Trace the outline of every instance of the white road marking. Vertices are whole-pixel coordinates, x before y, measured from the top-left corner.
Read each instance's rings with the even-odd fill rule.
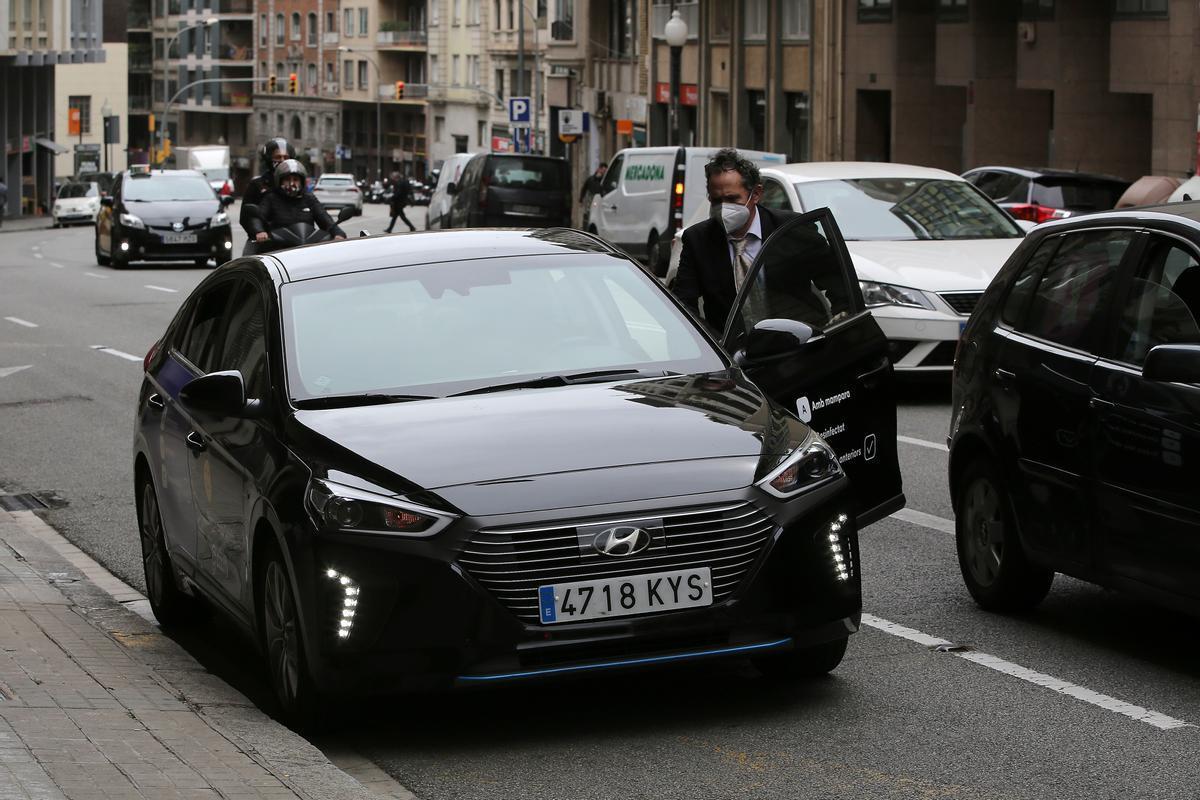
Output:
[[[53,268],[63,269],[64,265],[60,263],[56,262],[50,262],[50,266],[55,267]]]
[[[20,365],[22,366],[8,367],[0,367],[0,378],[3,378],[21,371],[31,368],[33,365]]]
[[[41,259],[45,257],[42,253],[38,252],[35,251],[33,254],[35,258]]]
[[[93,345],[91,349],[121,358],[126,360],[138,362],[143,362],[144,358],[102,345]]]
[[[108,279],[108,276],[90,272],[85,272],[84,274],[89,277],[93,278],[102,279]]]
[[[157,291],[169,293],[178,293],[178,290],[166,287],[154,285],[147,284],[143,286],[145,288]]]
[[[3,318],[10,322],[24,327],[33,328],[39,327],[38,324],[19,318],[11,316]]]
[[[950,651],[950,654],[1010,676],[1150,725],[1163,730],[1169,730],[1195,726],[1189,723],[1149,709],[1129,703],[1046,674],[1038,672],[989,654],[970,650]],[[935,647],[954,643],[868,614],[862,614],[862,624],[888,634],[912,641],[927,647]]]
[[[955,521],[912,509],[904,508],[890,515],[892,518],[948,534],[955,534]]]
[[[897,441],[913,445],[941,451],[948,452],[948,448],[946,444],[921,439],[902,435],[897,435]]]

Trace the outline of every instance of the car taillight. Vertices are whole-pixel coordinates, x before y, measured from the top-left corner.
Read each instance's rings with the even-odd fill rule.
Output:
[[[1065,218],[1070,216],[1070,212],[1062,209],[1058,209],[1037,204],[1015,204],[1007,209],[1011,216],[1017,219],[1038,223],[1044,222],[1053,219]]]
[[[352,193],[359,193],[359,189],[355,187],[351,187],[347,190]]]
[[[160,346],[161,340],[155,342],[151,347],[144,359],[144,371],[149,372],[150,364],[156,355]]]
[[[677,230],[683,227],[683,216],[684,194],[685,187],[684,180],[684,171],[681,166],[677,168],[678,176],[673,186],[672,209],[672,227]]]

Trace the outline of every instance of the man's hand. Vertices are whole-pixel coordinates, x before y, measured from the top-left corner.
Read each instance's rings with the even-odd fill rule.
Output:
[[[263,242],[269,240],[269,233],[265,232],[260,232],[255,235],[255,241],[259,242]]]

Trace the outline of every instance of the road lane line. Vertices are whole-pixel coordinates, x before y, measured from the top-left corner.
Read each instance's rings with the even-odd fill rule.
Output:
[[[167,293],[178,293],[178,290],[166,287],[159,286],[155,285],[145,284],[144,288]]]
[[[945,452],[948,452],[948,448],[945,444],[902,435],[897,435],[897,441],[900,442]]]
[[[92,278],[103,279],[108,279],[108,276],[90,272],[85,272],[84,275]]]
[[[904,508],[890,515],[892,518],[948,534],[954,534],[956,530],[954,520],[944,518],[912,509]]]
[[[30,328],[36,328],[40,325],[20,318],[10,316],[3,318],[6,320],[17,325]]]
[[[35,258],[42,259],[45,257],[42,253],[38,252],[35,251],[33,254]]]
[[[969,650],[959,651],[948,651],[952,655],[1001,673],[1147,724],[1162,730],[1169,730],[1195,726],[1179,719],[1139,706],[1118,699],[1022,666],[990,654]],[[955,644],[950,641],[867,614],[862,614],[862,624],[888,634],[914,642],[930,648]]]
[[[22,366],[8,367],[0,367],[0,378],[2,378],[30,368],[34,365],[20,365]]]
[[[64,265],[60,263],[56,262],[50,262],[50,266],[55,267],[53,268],[63,269]]]
[[[142,362],[144,358],[102,345],[93,345],[91,349],[127,360],[138,362]]]

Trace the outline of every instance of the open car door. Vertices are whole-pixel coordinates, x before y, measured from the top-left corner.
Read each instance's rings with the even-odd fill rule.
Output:
[[[864,303],[852,262],[829,208],[789,217],[765,241],[736,300],[723,337],[723,345],[746,374],[775,401],[788,408],[824,438],[836,452],[852,483],[860,528],[903,507],[904,499],[897,456],[895,384],[884,335]]]

